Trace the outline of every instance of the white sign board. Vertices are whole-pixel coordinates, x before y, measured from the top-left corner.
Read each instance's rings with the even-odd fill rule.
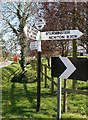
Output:
[[[38,42],[36,40],[35,42],[31,42],[30,45],[30,50],[37,50],[38,48]]]
[[[51,31],[41,32],[41,40],[56,40],[69,39],[76,39],[83,35],[83,33],[78,30],[67,30],[63,31]]]
[[[39,40],[40,35],[40,31],[39,31],[33,27],[29,25],[27,25],[24,27],[24,31],[27,37],[35,40]]]
[[[30,50],[36,50],[41,51],[41,41],[34,41],[36,42],[31,42],[30,45]]]

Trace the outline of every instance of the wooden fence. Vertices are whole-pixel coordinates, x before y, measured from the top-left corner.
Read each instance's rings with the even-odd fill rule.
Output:
[[[63,95],[63,112],[67,112],[67,94],[68,92],[71,93],[79,94],[88,95],[88,91],[77,90],[71,89],[68,88],[67,80],[65,78],[64,81],[64,87],[62,87]],[[45,85],[43,86],[47,87],[47,80],[50,80],[51,82],[51,93],[54,93],[54,85],[57,86],[57,83],[55,82],[53,77],[52,76],[48,76],[48,68],[51,72],[51,67],[50,67],[45,64],[41,64],[41,68],[42,78],[42,80],[44,75],[45,77],[44,76],[45,81],[44,79],[45,83]]]

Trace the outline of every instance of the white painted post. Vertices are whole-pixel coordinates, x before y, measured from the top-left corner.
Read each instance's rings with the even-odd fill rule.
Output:
[[[57,88],[57,118],[58,120],[61,119],[61,79],[60,78],[56,79],[58,80],[57,83],[58,83]]]

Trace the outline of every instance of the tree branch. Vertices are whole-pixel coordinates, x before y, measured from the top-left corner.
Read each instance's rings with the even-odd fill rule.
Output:
[[[5,20],[8,24],[10,27],[10,29],[11,27],[13,31],[18,37],[18,34],[16,30],[13,26],[12,24],[11,26],[11,24],[7,19],[3,18],[3,20]]]
[[[21,11],[21,7],[20,3],[19,3],[17,11],[17,15],[20,20],[22,17],[20,13]]]
[[[85,44],[78,44],[81,46],[86,50],[88,49],[83,45]]]

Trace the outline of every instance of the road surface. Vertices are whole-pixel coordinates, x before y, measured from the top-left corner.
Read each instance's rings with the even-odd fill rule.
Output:
[[[12,61],[6,60],[8,61],[0,62],[0,68],[10,65],[13,61]]]

